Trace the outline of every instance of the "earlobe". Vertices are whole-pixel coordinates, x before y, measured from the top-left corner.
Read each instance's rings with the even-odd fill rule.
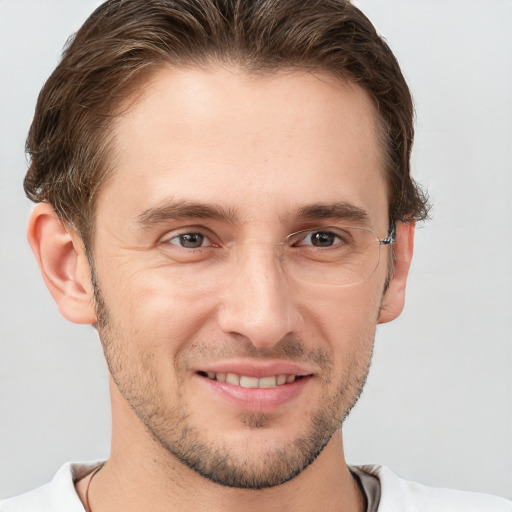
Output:
[[[398,223],[397,226],[396,240],[394,245],[395,257],[394,270],[387,289],[384,293],[379,314],[378,323],[384,323],[389,322],[397,318],[401,313],[404,307],[405,301],[405,294],[407,279],[413,253],[415,222],[409,223]]]
[[[68,229],[57,215],[51,205],[47,203],[38,203],[30,215],[27,233],[29,243],[37,261],[44,280],[62,315],[71,322],[83,324],[93,324],[96,320],[88,260],[80,236]]]

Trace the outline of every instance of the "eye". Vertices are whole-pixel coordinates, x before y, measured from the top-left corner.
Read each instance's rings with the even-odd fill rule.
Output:
[[[169,239],[168,243],[187,249],[197,249],[203,247],[211,246],[212,244],[209,238],[202,234],[197,232],[192,232],[188,233],[181,233]]]
[[[296,246],[303,246],[308,245],[321,248],[324,247],[331,247],[335,245],[343,243],[343,241],[339,234],[332,231],[326,230],[318,230],[304,233],[304,235],[299,241],[294,244]]]

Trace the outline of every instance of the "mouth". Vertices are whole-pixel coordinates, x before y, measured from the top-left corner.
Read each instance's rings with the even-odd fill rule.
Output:
[[[269,412],[288,404],[294,403],[314,379],[314,374],[307,369],[286,363],[265,364],[261,365],[250,363],[233,363],[229,363],[215,365],[216,367],[205,368],[196,370],[196,376],[206,389],[213,393],[215,397],[227,402],[239,410],[258,412]]]
[[[244,388],[250,388],[269,389],[292,383],[299,379],[306,377],[305,375],[283,374],[259,377],[244,375],[228,372],[229,373],[219,372],[209,372],[199,371],[197,375],[219,382],[225,382],[232,385]]]

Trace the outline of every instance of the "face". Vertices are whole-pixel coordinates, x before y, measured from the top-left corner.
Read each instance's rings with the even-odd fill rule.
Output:
[[[165,453],[171,454],[196,472],[225,486],[258,488],[280,484],[298,474],[319,455],[359,396],[370,362],[376,325],[382,302],[389,248],[371,278],[355,286],[341,287],[305,282],[287,268],[280,243],[292,232],[342,224],[362,224],[383,239],[388,231],[388,202],[374,108],[363,90],[326,77],[299,72],[250,77],[236,70],[165,69],[152,78],[143,94],[115,123],[115,171],[98,196],[94,253],[94,272],[97,284],[98,327],[111,373],[121,395]],[[311,237],[301,243],[311,246]]]

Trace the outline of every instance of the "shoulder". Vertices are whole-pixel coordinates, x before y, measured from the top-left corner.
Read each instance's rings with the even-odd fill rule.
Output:
[[[440,488],[435,488],[402,479],[386,467],[375,465],[367,465],[350,468],[362,478],[366,475],[376,477],[380,483],[380,500],[377,512],[394,512],[398,511],[421,512],[512,512],[512,502],[506,499],[485,494]]]
[[[61,467],[53,479],[48,483],[38,488],[24,494],[0,501],[0,512],[84,512],[83,506],[75,490],[74,482],[91,471],[99,463],[88,463],[76,464],[68,463]]]

